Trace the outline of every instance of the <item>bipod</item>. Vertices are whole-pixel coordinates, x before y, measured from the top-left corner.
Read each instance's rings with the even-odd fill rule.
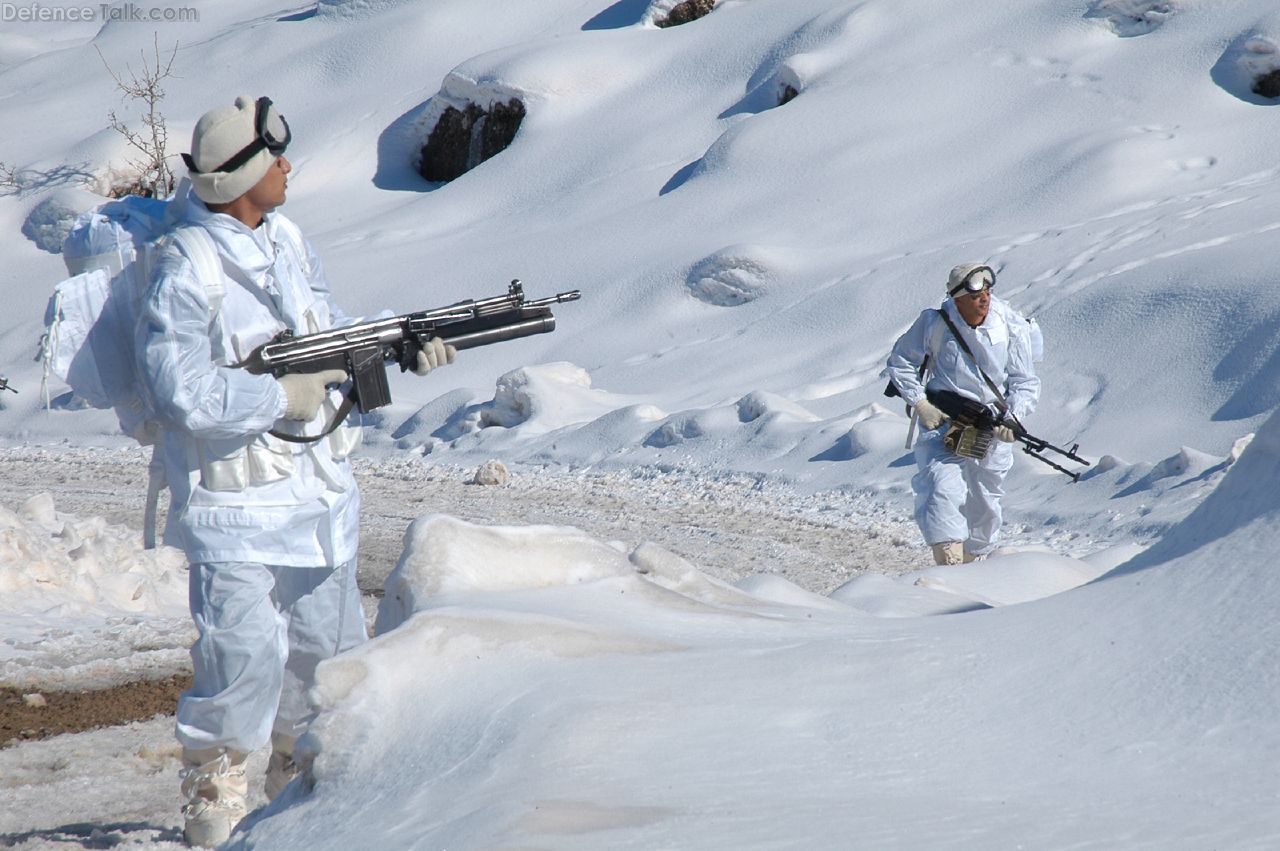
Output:
[[[1015,429],[1015,433],[1019,442],[1023,443],[1023,452],[1069,476],[1074,483],[1079,481],[1081,473],[1070,470],[1042,454],[1046,449],[1055,452],[1071,460],[1086,466],[1091,466],[1089,462],[1077,454],[1079,443],[1073,444],[1070,450],[1063,449],[1031,435],[1023,430]]]

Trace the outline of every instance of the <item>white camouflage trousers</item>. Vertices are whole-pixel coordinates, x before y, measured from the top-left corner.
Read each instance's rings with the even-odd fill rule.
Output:
[[[180,696],[176,728],[178,741],[187,749],[223,747],[249,753],[265,746],[273,730],[297,737],[312,718],[306,699],[318,663],[367,640],[356,577],[356,559],[334,568],[272,566],[253,563],[207,563],[190,565],[189,603],[199,636],[190,651],[194,670],[193,686]]]
[[[941,428],[922,432],[914,448],[918,471],[912,479],[915,502],[914,517],[928,545],[954,541],[963,542],[965,551],[975,556],[986,555],[996,547],[1002,522],[1002,498],[1004,494],[1004,480],[1013,463],[1013,445],[994,440],[988,455],[982,460],[960,457],[946,448],[941,440],[947,429],[945,423]]]

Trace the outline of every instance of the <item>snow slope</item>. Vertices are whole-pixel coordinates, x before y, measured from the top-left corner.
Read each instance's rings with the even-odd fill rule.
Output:
[[[314,241],[340,300],[350,311],[407,310],[500,293],[518,276],[532,297],[579,287],[583,300],[558,306],[556,333],[472,351],[426,380],[392,375],[394,404],[368,417],[369,455],[399,464],[472,466],[493,457],[525,472],[672,471],[693,477],[743,474],[771,487],[858,495],[902,514],[911,504],[902,407],[883,398],[879,372],[891,342],[923,308],[938,304],[951,265],[981,259],[998,268],[997,292],[1039,321],[1047,338],[1043,401],[1028,427],[1097,461],[1078,485],[1025,457],[1010,476],[1008,550],[979,569],[922,571],[897,579],[866,573],[826,598],[764,574],[728,588],[654,546],[633,549],[560,528],[470,528],[446,517],[417,521],[453,545],[443,553],[411,537],[397,573],[413,603],[383,615],[384,637],[324,670],[312,794],[299,790],[255,821],[243,847],[351,847],[351,837],[379,837],[387,847],[526,845],[577,847],[905,846],[1273,847],[1280,839],[1275,807],[1276,701],[1273,531],[1280,330],[1272,257],[1280,224],[1280,102],[1249,91],[1252,77],[1280,67],[1280,15],[1272,0],[1085,0],[951,5],[923,0],[728,0],[686,27],[655,27],[669,0],[496,0],[480,10],[462,0],[324,0],[313,5],[193,2],[197,23],[5,22],[0,25],[0,161],[15,172],[0,194],[0,371],[21,392],[0,394],[0,433],[9,444],[125,446],[110,413],[76,410],[55,378],[45,411],[35,349],[50,288],[62,275],[57,236],[129,160],[107,111],[137,126],[137,107],[119,100],[107,75],[178,43],[164,107],[176,153],[201,113],[242,93],[271,95],[294,128],[288,212]],[[427,184],[412,169],[416,152],[443,106],[516,96],[529,110],[512,147],[450,184]],[[165,567],[118,548],[114,565],[153,584],[89,581],[106,658],[180,628],[129,611],[134,591],[165,586]],[[68,589],[77,569],[61,539],[5,516]],[[30,593],[3,602],[4,621],[47,636]],[[6,671],[63,665],[54,647],[6,658]],[[5,555],[0,574],[27,582],[19,556]],[[164,619],[181,600],[145,590]],[[135,630],[113,646],[112,617]]]
[[[821,599],[775,605],[709,579],[670,553],[643,546],[629,556],[571,530],[548,528],[483,529],[439,516],[416,521],[379,613],[379,639],[323,667],[316,696],[322,715],[304,743],[312,758],[308,782],[267,808],[234,848],[372,847],[741,848],[802,847],[985,847],[1270,848],[1280,839],[1273,765],[1280,752],[1280,672],[1270,655],[1279,633],[1271,603],[1280,588],[1274,553],[1279,552],[1280,417],[1272,417],[1219,489],[1159,543],[1089,585],[1029,603],[943,617],[875,620]],[[1023,573],[1052,572],[1053,562],[1019,564]]]
[[[1049,341],[1044,400],[1032,428],[1098,456],[1155,463],[1187,446],[1220,457],[1276,404],[1274,303],[1266,252],[1280,223],[1272,149],[1280,114],[1243,87],[1241,62],[1266,59],[1244,49],[1280,39],[1280,25],[1268,2],[1178,3],[1142,36],[1122,37],[1101,16],[1110,6],[1148,8],[1158,4],[972,4],[952,15],[927,2],[722,3],[714,14],[682,28],[645,26],[645,4],[560,2],[497,4],[480,21],[465,3],[324,2],[313,10],[224,3],[205,9],[200,23],[167,25],[158,38],[180,44],[165,106],[179,151],[196,116],[234,91],[270,90],[296,129],[289,211],[316,241],[339,294],[354,311],[414,308],[500,292],[514,276],[534,295],[581,287],[584,300],[559,308],[560,330],[549,336],[476,351],[429,382],[395,381],[396,404],[376,418],[380,431],[441,452],[453,443],[482,455],[493,440],[507,458],[736,465],[822,485],[900,482],[890,432],[904,423],[879,409],[883,354],[918,311],[939,301],[946,270],[959,260],[984,259],[1000,269],[1000,292],[1041,322]],[[39,129],[6,139],[4,157],[31,185],[0,200],[15,304],[0,329],[0,360],[23,395],[7,397],[0,430],[29,440],[93,430],[80,413],[37,414],[39,367],[29,362],[57,258],[15,233],[31,210],[47,202],[63,163],[97,174],[122,165],[121,141],[104,124],[114,99],[97,50],[115,67],[136,61],[155,29],[112,23],[68,29],[56,47],[5,67],[7,124]],[[514,366],[564,360],[582,368],[609,410],[573,407],[575,440],[512,423],[449,429],[449,416],[493,399],[495,378]],[[529,110],[514,146],[451,184],[426,184],[410,168],[427,118],[447,103],[516,96]],[[806,427],[716,412],[756,392],[791,401]],[[782,85],[800,94],[776,107]],[[409,417],[433,398],[432,417]],[[562,402],[554,385],[545,408]]]

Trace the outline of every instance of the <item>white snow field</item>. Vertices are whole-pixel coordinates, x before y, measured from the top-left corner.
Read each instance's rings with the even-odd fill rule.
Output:
[[[1280,533],[1280,417],[1272,417],[1221,487],[1156,545],[1085,587],[1035,602],[949,616],[873,620],[857,610],[859,594],[842,595],[847,607],[794,592],[778,603],[710,580],[670,552],[642,547],[628,554],[566,528],[483,529],[438,515],[415,521],[379,612],[379,639],[323,668],[316,695],[321,714],[304,744],[314,756],[310,781],[270,807],[233,847],[558,848],[1120,847],[1268,848],[1280,841],[1274,768],[1280,733],[1274,710],[1280,675],[1271,652],[1280,636],[1274,613]],[[1060,568],[1052,556],[1018,564],[1028,574]],[[976,569],[1000,573],[999,557]],[[935,569],[960,576],[974,568]]]
[[[322,667],[308,781],[253,816],[231,845],[244,848],[1121,848],[1280,848],[1280,667],[1274,663],[1280,394],[1280,101],[1252,89],[1280,69],[1280,11],[1273,0],[1097,0],[943,3],[926,0],[721,0],[706,17],[659,28],[674,0],[320,0],[317,4],[194,0],[84,7],[60,0],[0,8],[0,373],[17,391],[0,397],[0,686],[82,687],[182,670],[189,635],[181,554],[140,550],[134,494],[82,488],[68,472],[136,454],[110,411],[86,410],[35,358],[69,223],[130,174],[132,155],[108,114],[140,129],[140,105],[119,96],[106,66],[123,75],[177,46],[162,108],[176,156],[200,114],[241,94],[271,96],[294,129],[287,212],[311,239],[347,312],[406,311],[499,294],[517,277],[531,297],[580,288],[582,300],[556,306],[556,332],[470,351],[426,379],[392,374],[393,404],[365,417],[365,523],[379,544],[363,554],[362,576],[386,579],[373,642]],[[1078,483],[1023,455],[1008,480],[1005,548],[984,564],[935,569],[912,527],[907,421],[879,374],[892,341],[941,296],[948,269],[968,260],[996,267],[996,293],[1038,321],[1045,334],[1044,393],[1029,429],[1094,461]],[[0,749],[0,848],[178,848],[177,752],[168,718]],[[514,99],[527,110],[511,146],[451,182],[428,182],[414,170],[419,150],[444,109]],[[509,485],[463,489],[450,477],[496,458],[513,472]]]

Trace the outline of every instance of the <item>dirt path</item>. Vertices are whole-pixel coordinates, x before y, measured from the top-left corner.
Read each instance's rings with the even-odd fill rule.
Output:
[[[190,686],[190,677],[185,674],[158,680],[139,681],[101,690],[32,692],[0,686],[0,749],[15,741],[26,741],[147,719],[161,714],[170,716],[174,713],[179,693]]]
[[[404,531],[415,518],[439,511],[479,524],[546,524],[575,526],[598,538],[634,545],[651,540],[681,555],[711,575],[729,582],[757,572],[775,572],[810,590],[825,594],[864,569],[895,574],[921,565],[923,548],[908,517],[893,515],[866,497],[842,492],[805,496],[743,476],[698,477],[692,474],[641,470],[606,473],[517,472],[502,486],[471,485],[471,471],[425,463],[418,457],[388,460],[359,459],[354,463],[363,498],[359,580],[370,610],[401,553]],[[0,450],[5,503],[14,508],[36,494],[51,492],[58,512],[83,516],[101,515],[110,522],[141,529],[146,485],[146,450],[102,450],[18,447]],[[168,680],[143,680],[100,691],[46,693],[44,707],[27,706],[20,691],[0,692],[0,742],[36,738],[171,713],[187,675]]]
[[[636,544],[648,540],[665,546],[717,578],[732,581],[757,572],[777,573],[810,590],[826,594],[856,574],[867,570],[892,574],[924,566],[924,551],[904,504],[897,515],[863,494],[836,492],[807,496],[745,476],[701,477],[695,474],[646,470],[580,473],[540,471],[513,473],[505,486],[471,485],[471,470],[432,464],[411,456],[392,460],[357,459],[354,466],[363,498],[360,556],[362,589],[375,594],[399,557],[406,528],[416,517],[443,512],[477,524],[546,524],[575,526],[598,538]],[[39,493],[52,492],[58,512],[104,516],[108,521],[141,528],[146,485],[146,451],[22,448],[0,449],[6,503],[14,506]]]

